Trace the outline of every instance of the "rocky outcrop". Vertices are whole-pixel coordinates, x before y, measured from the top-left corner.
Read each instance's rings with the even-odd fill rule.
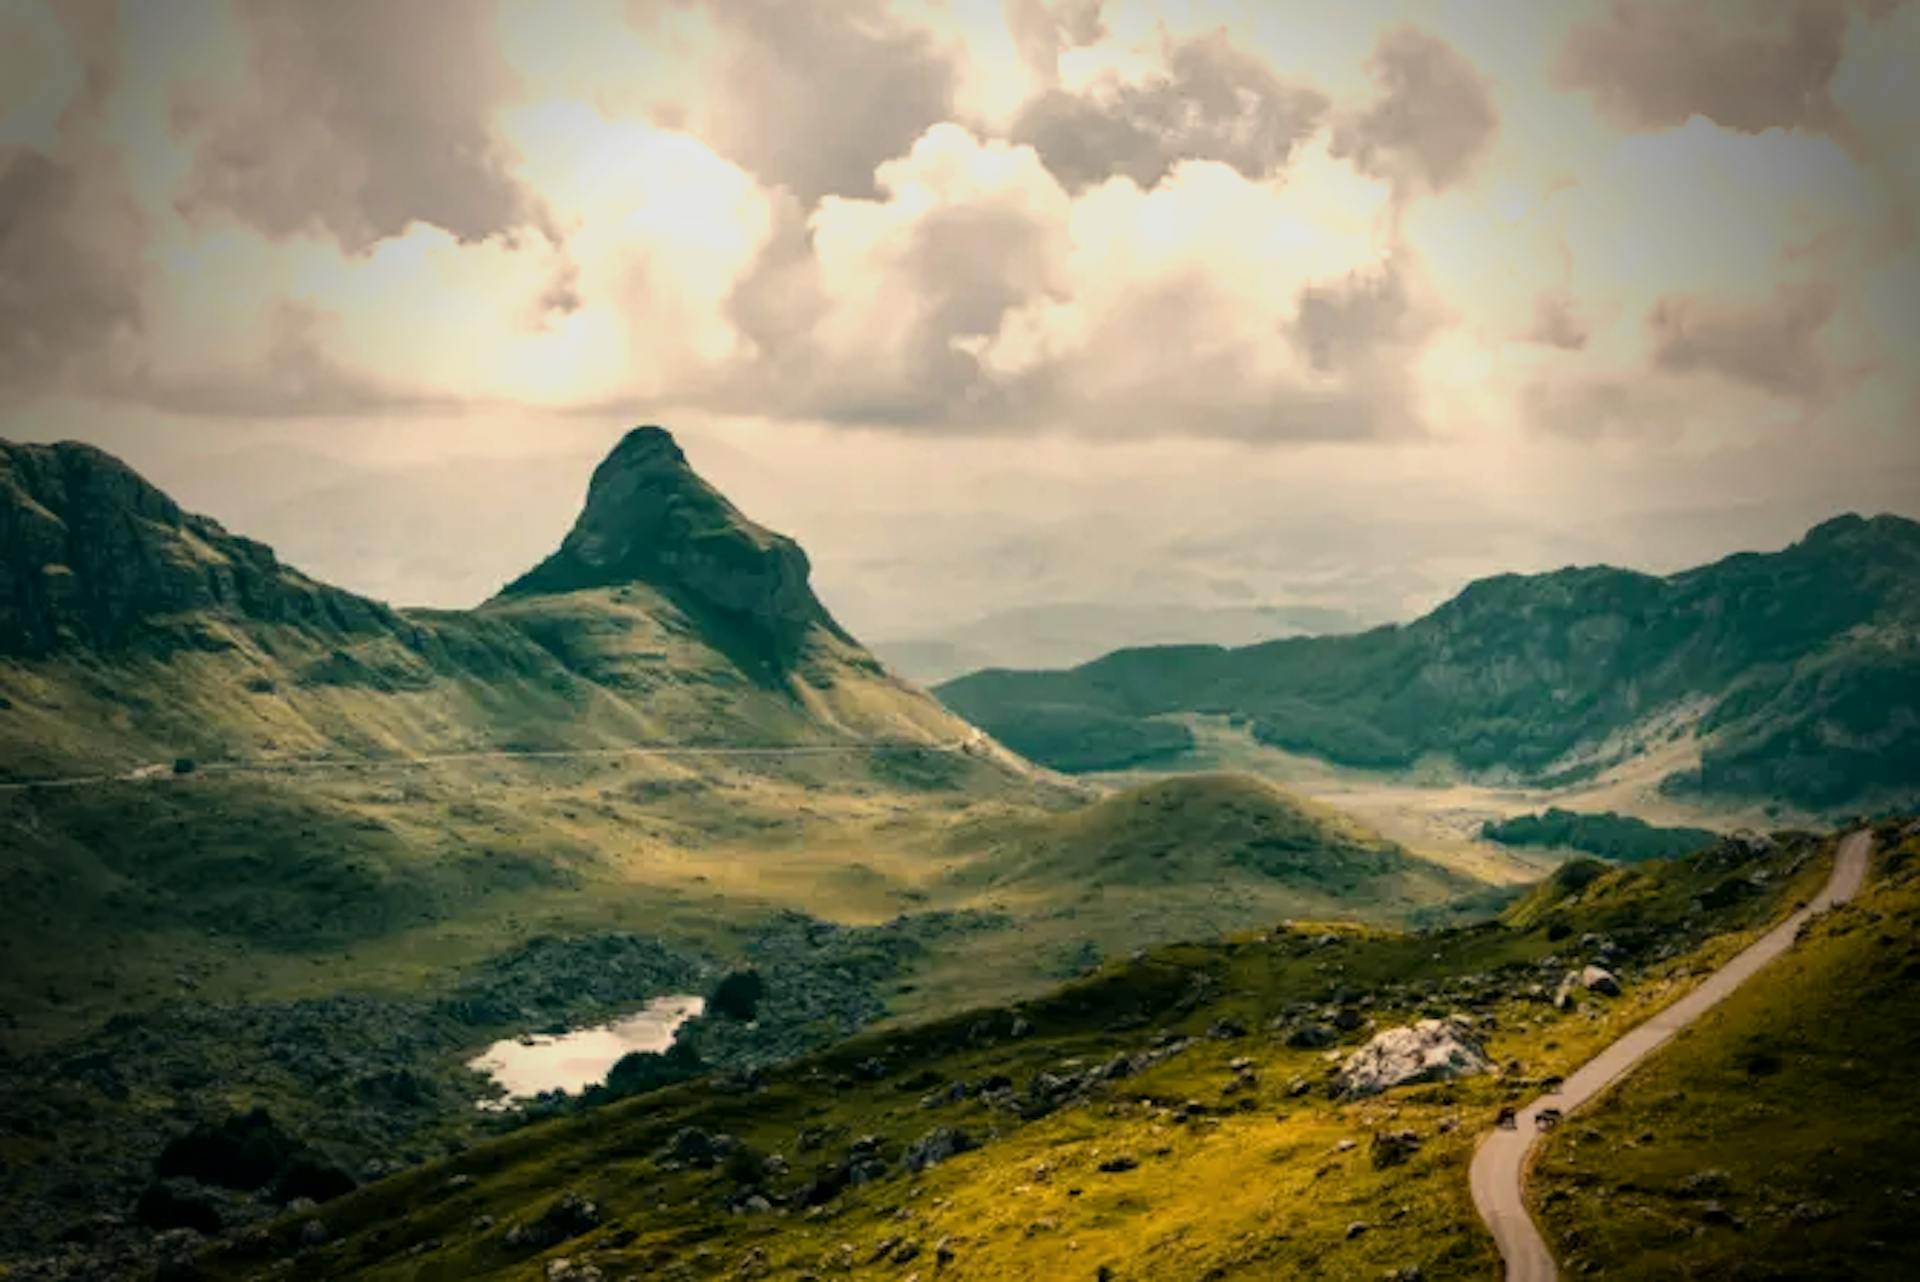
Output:
[[[1335,1095],[1350,1098],[1372,1095],[1397,1086],[1447,1080],[1490,1071],[1491,1066],[1477,1037],[1463,1019],[1426,1019],[1415,1024],[1383,1031],[1344,1061],[1333,1081]]]
[[[810,562],[797,542],[752,523],[693,470],[670,433],[650,425],[631,431],[594,473],[583,512],[559,551],[503,591],[505,597],[554,594],[639,582],[658,589],[697,616],[731,625],[769,661],[782,667],[791,662],[810,627],[837,628],[810,588]]]
[[[1588,965],[1578,971],[1569,971],[1558,985],[1553,998],[1553,1004],[1560,1009],[1568,1009],[1573,1006],[1579,994],[1586,992],[1596,993],[1606,997],[1619,997],[1622,991],[1617,977],[1610,971],[1598,965]]]
[[[390,610],[364,599],[316,583],[280,564],[269,547],[230,534],[210,519],[183,513],[173,501],[118,460],[92,447],[73,444],[22,446],[0,442],[0,654],[38,656],[75,648],[117,651],[146,636],[174,645],[219,645],[210,631],[190,625],[158,628],[162,620],[205,615],[311,626],[339,635],[402,626]]]

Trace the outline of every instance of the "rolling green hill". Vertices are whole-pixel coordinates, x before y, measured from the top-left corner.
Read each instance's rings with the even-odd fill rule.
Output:
[[[1892,516],[1827,521],[1781,553],[1739,555],[1665,578],[1602,566],[1482,580],[1416,622],[1345,636],[1294,638],[1238,649],[1198,646],[1129,649],[1065,672],[986,671],[943,685],[937,693],[954,711],[1040,761],[1068,770],[1116,767],[1183,750],[1183,742],[1155,719],[1183,712],[1247,717],[1263,742],[1361,767],[1404,768],[1427,754],[1443,754],[1468,771],[1542,781],[1594,773],[1677,734],[1700,734],[1699,763],[1669,778],[1670,789],[1780,798],[1815,810],[1912,797],[1920,788],[1920,524]],[[1055,729],[1076,719],[1099,726],[1098,753]]]

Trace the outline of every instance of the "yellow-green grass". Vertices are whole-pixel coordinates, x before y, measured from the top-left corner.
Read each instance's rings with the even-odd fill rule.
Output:
[[[1549,1242],[1574,1270],[1596,1261],[1610,1278],[1911,1278],[1920,1275],[1920,1178],[1907,1140],[1920,1116],[1920,1083],[1911,1070],[1920,1042],[1914,984],[1920,977],[1920,841],[1884,827],[1868,884],[1859,898],[1815,921],[1791,951],[1676,1039],[1675,1043],[1556,1135],[1539,1158],[1529,1189]]]
[[[1415,1264],[1427,1278],[1485,1277],[1495,1262],[1467,1198],[1465,1171],[1474,1138],[1541,1076],[1565,1072],[1687,987],[1824,877],[1827,857],[1805,847],[1765,862],[1777,876],[1753,898],[1692,914],[1686,906],[1722,872],[1699,861],[1645,865],[1560,899],[1528,921],[1422,934],[1310,925],[1152,951],[1020,1008],[1032,1031],[1012,1037],[1013,1012],[999,1011],[876,1033],[769,1075],[758,1090],[731,1094],[699,1081],[529,1129],[440,1165],[378,1184],[321,1211],[334,1244],[298,1256],[291,1277],[538,1278],[553,1257],[587,1258],[614,1276],[836,1276],[849,1250],[853,1276],[931,1275],[938,1242],[955,1252],[938,1276],[967,1279],[1134,1278],[1366,1277]],[[1460,976],[1505,975],[1478,1013],[1493,1029],[1488,1050],[1512,1071],[1343,1103],[1325,1095],[1326,1054],[1288,1048],[1267,1021],[1343,990],[1371,998],[1368,1014],[1384,1027],[1445,1007]],[[890,1158],[935,1125],[959,1126],[984,1145],[920,1176],[897,1175],[846,1191],[823,1211],[738,1215],[721,1206],[735,1181],[722,1173],[671,1169],[659,1155],[680,1126],[724,1132],[795,1164],[794,1182],[859,1135],[879,1135]],[[1631,923],[1670,935],[1691,928],[1700,945],[1648,968],[1621,999],[1562,1012],[1524,993],[1532,964],[1566,946],[1554,926],[1617,931]],[[1187,1052],[1036,1122],[974,1100],[925,1109],[919,1096],[939,1085],[1004,1074],[1023,1086],[1038,1072],[1090,1067],[1151,1046],[1170,1032],[1197,1038]],[[600,1228],[540,1255],[506,1247],[505,1227],[534,1218],[565,1189],[591,1196],[604,1211]],[[1422,1146],[1408,1162],[1378,1170],[1369,1157],[1373,1134],[1415,1130]],[[905,1268],[868,1262],[889,1237],[914,1240],[923,1258]],[[304,1218],[277,1225],[270,1254],[289,1254]],[[875,1056],[887,1064],[885,1080],[859,1081],[849,1070]],[[1251,1058],[1258,1084],[1235,1089],[1231,1060]],[[246,1276],[258,1261],[212,1260],[215,1276]],[[1205,1035],[1224,1017],[1252,1031],[1231,1041]],[[809,1128],[829,1137],[822,1152],[801,1152],[795,1138]],[[1203,1115],[1177,1122],[1168,1107],[1192,1099]],[[1137,1168],[1103,1173],[1101,1164],[1125,1154]]]

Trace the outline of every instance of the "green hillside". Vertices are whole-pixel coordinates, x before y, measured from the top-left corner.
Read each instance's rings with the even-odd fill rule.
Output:
[[[1646,863],[1558,893],[1535,919],[1416,934],[1303,924],[1140,953],[1079,982],[1026,1002],[862,1036],[823,1053],[748,1077],[696,1080],[543,1123],[283,1221],[201,1261],[215,1279],[271,1270],[292,1278],[746,1277],[1219,1278],[1486,1277],[1494,1260],[1466,1196],[1466,1160],[1501,1104],[1523,1096],[1665,1002],[1826,877],[1832,844],[1792,835],[1776,843],[1727,843],[1685,861]],[[1454,1011],[1466,1014],[1497,1070],[1350,1099],[1330,1090],[1330,1066],[1379,1030]],[[1539,990],[1577,959],[1604,954],[1623,980],[1624,994],[1558,1010]],[[1733,877],[1751,893],[1699,899]]]
[[[1529,1190],[1549,1240],[1570,1244],[1562,1261],[1573,1274],[1602,1266],[1607,1277],[1910,1279],[1920,1273],[1920,1228],[1914,1217],[1913,1165],[1902,1137],[1920,1114],[1920,1086],[1905,1068],[1920,1051],[1912,993],[1920,956],[1920,824],[1883,825],[1874,870],[1861,897],[1818,921],[1762,981],[1746,985],[1545,1147]]]
[[[1670,779],[1670,788],[1778,798],[1816,810],[1920,792],[1920,564],[1920,524],[1900,518],[1846,516],[1827,522],[1781,553],[1740,555],[1666,578],[1602,567],[1482,580],[1416,622],[1349,636],[1295,638],[1239,649],[1193,646],[1125,650],[1067,672],[982,672],[940,687],[942,701],[977,725],[1063,769],[1117,768],[1142,756],[1137,744],[1164,742],[1151,719],[1179,712],[1246,716],[1263,742],[1355,766],[1397,768],[1438,752],[1470,770],[1546,780],[1601,769],[1649,747],[1648,737],[1700,732],[1700,764]],[[1050,750],[1052,726],[1073,715],[1099,720],[1110,754]],[[1131,742],[1115,720],[1140,726]]]

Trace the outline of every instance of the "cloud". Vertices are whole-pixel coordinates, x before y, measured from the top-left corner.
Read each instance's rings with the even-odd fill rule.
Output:
[[[1151,189],[1122,178],[1072,195],[1028,147],[979,138],[958,125],[942,124],[878,170],[879,199],[828,199],[808,217],[794,201],[783,210],[757,269],[733,296],[733,312],[753,355],[713,379],[714,403],[739,412],[786,414],[837,423],[955,434],[1052,429],[1096,437],[1225,436],[1274,441],[1372,438],[1420,431],[1409,369],[1435,319],[1409,264],[1387,248],[1388,189],[1315,148],[1301,157],[1303,180],[1280,187],[1253,182],[1223,162],[1185,160]],[[1181,232],[1203,224],[1205,238]]]
[[[238,85],[184,88],[175,102],[175,124],[196,149],[189,184],[180,203],[190,213],[221,208],[272,238],[322,228],[351,253],[403,232],[416,219],[443,228],[462,241],[475,241],[539,222],[536,200],[512,178],[513,161],[490,127],[494,110],[511,92],[510,76],[495,47],[488,12],[475,5],[443,5],[424,0],[311,4],[296,0],[257,0],[237,7],[247,49],[248,73]]]
[[[1382,230],[1388,194],[1314,146],[1295,160],[1295,179],[1281,187],[1253,182],[1222,162],[1187,161],[1152,189],[1111,181],[1075,199],[1057,282],[1011,311],[993,336],[965,344],[1023,422],[1047,422],[1087,435],[1110,437],[1169,435],[1233,437],[1270,443],[1403,437],[1423,430],[1408,373],[1431,326],[1432,310],[1419,298],[1410,264],[1394,255]],[[1170,235],[1172,228],[1208,225],[1205,238]]]
[[[1404,187],[1418,184],[1436,192],[1463,180],[1486,149],[1499,125],[1489,86],[1472,64],[1445,42],[1414,27],[1401,27],[1384,34],[1374,49],[1370,65],[1382,92],[1367,109],[1339,117],[1335,126],[1333,154],[1350,158],[1364,171],[1393,180]]]
[[[175,372],[147,368],[119,377],[120,392],[154,408],[171,412],[212,417],[281,418],[353,416],[371,411],[415,411],[455,406],[460,398],[450,393],[410,390],[346,367],[331,355],[325,318],[312,307],[292,302],[273,306],[262,321],[260,349],[239,366]]]
[[[45,64],[70,72],[70,97],[62,104],[45,104],[50,129],[44,138],[0,145],[0,400],[58,387],[78,377],[100,377],[115,347],[139,331],[143,316],[141,252],[149,235],[145,221],[100,134],[112,77],[111,62],[116,24],[114,10],[98,3],[63,6],[53,18],[17,33],[47,41],[47,47],[29,50]]]
[[[931,125],[949,117],[957,72],[951,59],[928,32],[900,21],[876,0],[847,0],[843,3],[805,4],[787,0],[715,0],[709,10],[724,47],[716,74],[717,91],[695,130],[727,157],[768,183],[787,186],[809,209],[827,195],[868,196],[875,194],[874,171],[881,162],[900,155]]]
[[[1561,87],[1588,91],[1604,114],[1633,129],[1655,129],[1681,124],[1697,113],[1726,128],[1754,134],[1777,127],[1833,132],[1844,122],[1828,90],[1842,59],[1850,8],[1849,0],[1806,0],[1761,6],[1610,0],[1604,17],[1576,25],[1560,52],[1554,76]]]
[[[1042,92],[1023,109],[1013,124],[1012,137],[1036,148],[1054,174],[1076,191],[1122,174],[1147,188],[1157,183],[1182,159],[1218,160],[1257,180],[1283,168],[1295,146],[1315,130],[1328,102],[1316,89],[1285,85],[1263,61],[1236,48],[1222,31],[1169,45],[1164,73],[1135,84],[1107,75],[1078,93],[1056,88]]]
[[[1103,0],[1003,0],[1003,11],[1006,23],[1022,62],[1045,84],[1052,85],[1058,77],[1058,58],[1063,51],[1097,43],[1107,34],[1102,14]]]
[[[138,264],[133,254],[143,234],[137,212],[120,195],[94,181],[80,168],[27,147],[0,148],[0,397],[57,384],[80,359],[99,354],[115,336],[137,329],[141,319]]]
[[[1527,341],[1571,352],[1583,350],[1590,339],[1590,331],[1570,294],[1564,288],[1541,292],[1536,298],[1532,322],[1522,337]]]
[[[1042,167],[1031,149],[977,139],[959,125],[943,124],[930,129],[905,155],[878,167],[879,199],[829,198],[805,221],[796,203],[786,206],[756,272],[734,294],[733,313],[754,346],[753,368],[732,389],[744,409],[759,399],[835,421],[924,426],[979,414],[979,398],[992,392],[963,346],[969,339],[994,334],[1010,308],[1053,283],[1064,246],[1069,199]]]
[[[1610,438],[1628,439],[1641,443],[1677,440],[1685,427],[1686,413],[1671,389],[1643,375],[1573,373],[1532,379],[1522,387],[1518,404],[1524,425],[1539,434],[1583,443]]]
[[[1770,301],[1743,305],[1680,295],[1661,299],[1648,317],[1656,367],[1671,373],[1707,372],[1782,397],[1811,400],[1826,388],[1831,372],[1817,342],[1819,333],[1837,311],[1836,291],[1826,286],[1780,286]]]

